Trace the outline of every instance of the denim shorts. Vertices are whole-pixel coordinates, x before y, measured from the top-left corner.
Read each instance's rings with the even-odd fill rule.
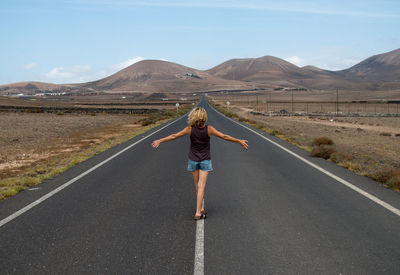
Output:
[[[193,161],[189,159],[188,161],[188,165],[187,170],[192,172],[193,171],[199,170],[206,171],[211,171],[213,170],[212,165],[212,161],[210,160],[204,160],[200,162]]]

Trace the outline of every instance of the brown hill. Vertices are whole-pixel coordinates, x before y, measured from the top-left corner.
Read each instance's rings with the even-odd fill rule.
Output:
[[[3,89],[11,89],[30,90],[35,90],[40,89],[38,90],[54,89],[59,88],[64,85],[53,84],[51,83],[39,82],[34,81],[30,82],[24,82],[12,83],[0,86]]]
[[[272,56],[265,56],[259,58],[237,59],[233,59],[223,63],[207,71],[211,74],[227,79],[236,80],[248,81],[272,85],[276,87],[282,86],[287,87],[298,87],[323,89],[335,87],[339,84],[338,82],[343,78],[335,73],[312,66],[306,66],[301,68],[286,61]],[[341,83],[340,87],[348,85],[347,81],[342,80],[347,83]]]
[[[272,56],[265,56],[258,58],[236,59],[229,60],[207,71],[208,73],[223,78],[233,80],[251,81],[260,82],[291,80],[309,77],[309,72],[286,61]]]
[[[260,58],[238,59],[233,59],[225,62],[207,71],[209,73],[226,79],[248,81],[273,84],[279,86],[293,86],[320,89],[329,89],[338,88],[350,90],[359,90],[366,89],[370,90],[391,89],[396,89],[400,88],[400,49],[383,54],[373,56],[348,69],[340,71],[333,71],[325,70],[312,66],[298,67],[284,60],[270,56],[265,56]]]
[[[205,71],[201,71],[174,63],[157,60],[143,60],[128,67],[108,77],[97,81],[81,84],[82,87],[98,90],[125,91],[138,91],[161,92],[187,92],[203,90],[236,89],[248,88],[252,85],[238,81],[227,80],[211,75]]]
[[[370,57],[348,69],[338,72],[348,79],[353,79],[372,80],[380,82],[383,81],[400,81],[400,48],[392,51]]]

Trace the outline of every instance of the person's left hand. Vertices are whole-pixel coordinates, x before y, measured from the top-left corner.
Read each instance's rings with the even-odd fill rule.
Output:
[[[159,140],[155,140],[154,142],[153,140],[152,147],[154,148],[158,148],[160,144],[160,141]]]
[[[240,140],[239,142],[242,147],[246,150],[248,149],[248,143],[247,145],[248,140]]]

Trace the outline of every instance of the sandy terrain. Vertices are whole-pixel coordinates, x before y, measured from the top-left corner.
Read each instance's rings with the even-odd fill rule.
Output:
[[[0,113],[0,200],[5,197],[10,196],[28,187],[36,184],[46,177],[54,175],[88,158],[97,152],[105,150],[111,146],[119,143],[153,126],[142,126],[141,120],[148,119],[147,116],[131,115],[120,115],[100,114],[95,115],[67,114],[60,115],[54,114],[30,113]],[[156,120],[153,119],[150,124]]]
[[[0,97],[0,106],[12,106],[0,112],[0,200],[38,183],[45,179],[60,173],[90,157],[153,127],[158,123],[174,117],[177,113],[176,102],[180,102],[179,115],[185,113],[191,108],[196,97],[192,97],[191,100],[177,101],[173,100],[165,102],[161,100],[138,100],[133,97],[124,99],[120,96],[50,98],[37,99]],[[44,109],[49,107],[55,110],[50,113],[36,112],[40,108]],[[116,108],[117,112],[108,112],[108,108]],[[130,114],[124,109],[132,109],[134,114]]]
[[[270,116],[253,115],[248,112],[253,110],[246,105],[232,104],[230,110],[238,115],[255,121],[264,124],[267,128],[281,132],[285,136],[291,138],[296,143],[300,145],[311,149],[311,144],[314,139],[320,137],[327,137],[334,141],[335,145],[336,151],[346,156],[351,164],[351,169],[363,175],[372,176],[387,170],[400,169],[400,117],[296,117]],[[224,101],[215,101],[225,107]]]
[[[121,132],[128,132],[132,129],[141,125],[136,123],[141,117],[129,115],[87,115],[67,114],[63,115],[47,114],[13,113],[0,113],[0,149],[0,178],[20,173],[20,168],[60,154],[80,150],[86,147],[101,143],[105,140],[121,135]]]

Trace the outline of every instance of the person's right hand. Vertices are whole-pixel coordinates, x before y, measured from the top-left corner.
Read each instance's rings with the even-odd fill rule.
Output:
[[[248,140],[240,140],[239,142],[242,147],[246,150],[248,149],[248,143],[247,145]]]
[[[160,141],[159,140],[155,140],[154,142],[153,140],[152,147],[154,148],[158,148],[160,144]]]

